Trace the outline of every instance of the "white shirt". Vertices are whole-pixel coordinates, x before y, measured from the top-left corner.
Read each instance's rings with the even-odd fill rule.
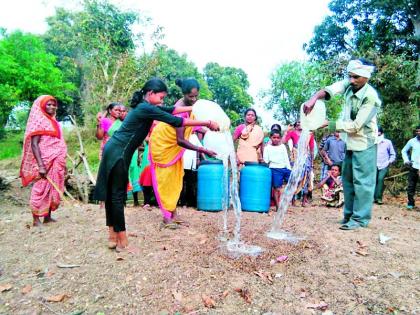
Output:
[[[404,162],[405,163],[410,161],[412,162],[412,167],[420,170],[420,140],[415,137],[411,139],[407,142],[407,143],[402,150],[402,155]],[[408,154],[411,149],[411,161],[410,159]]]
[[[184,169],[189,170],[196,170],[197,166],[196,167],[197,152],[192,150],[185,150],[183,157],[183,165]],[[195,133],[193,133],[188,140],[191,144],[201,147],[203,146]]]
[[[291,169],[289,158],[287,151],[287,150],[284,144],[280,144],[276,146],[274,146],[271,144],[267,144],[267,145],[264,149],[263,155],[264,159],[265,162],[268,163],[270,168],[286,168]]]

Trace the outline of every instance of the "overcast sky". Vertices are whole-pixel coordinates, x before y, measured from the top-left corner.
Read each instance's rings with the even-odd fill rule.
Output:
[[[256,103],[257,110],[268,124],[271,116],[263,113],[257,95],[261,89],[268,89],[270,85],[269,77],[273,70],[283,62],[307,58],[301,46],[310,40],[315,26],[319,24],[329,12],[327,5],[330,0],[161,0],[113,0],[112,2],[124,9],[131,9],[151,17],[153,24],[164,27],[164,43],[180,53],[185,53],[190,61],[194,62],[201,71],[207,62],[217,62],[222,66],[242,68],[248,75],[251,87],[249,91]],[[44,18],[54,14],[56,6],[77,7],[76,2],[72,0],[0,0],[0,26],[11,30],[18,29],[34,33],[43,33],[47,27]]]

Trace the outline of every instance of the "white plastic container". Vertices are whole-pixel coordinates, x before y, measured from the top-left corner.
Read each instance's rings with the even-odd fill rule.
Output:
[[[203,140],[203,146],[207,149],[211,150],[217,153],[216,158],[221,159],[228,157],[231,151],[235,149],[231,146],[232,141],[231,141],[226,137],[231,137],[231,134],[228,132],[215,132],[210,130],[205,133]]]
[[[300,112],[300,121],[302,129],[313,130],[315,130],[321,127],[324,123],[326,119],[326,109],[325,104],[322,100],[317,100],[312,110],[309,114],[306,115],[303,110],[304,109],[304,105],[305,103],[301,105]]]
[[[219,125],[221,132],[229,130],[230,126],[230,119],[223,110],[217,103],[207,100],[198,100],[193,106],[192,112],[197,120],[211,120],[217,122]]]

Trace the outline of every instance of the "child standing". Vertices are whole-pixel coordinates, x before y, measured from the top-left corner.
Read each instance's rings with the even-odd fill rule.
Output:
[[[271,143],[268,143],[265,148],[263,153],[264,161],[269,164],[269,168],[271,169],[272,179],[272,186],[274,190],[274,198],[276,209],[278,208],[281,194],[281,190],[283,183],[288,181],[291,173],[291,168],[289,158],[286,147],[281,141],[281,131],[277,129],[273,129],[270,133],[270,137]]]

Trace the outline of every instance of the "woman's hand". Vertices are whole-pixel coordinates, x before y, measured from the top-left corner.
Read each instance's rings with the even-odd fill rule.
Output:
[[[200,148],[198,152],[203,153],[209,156],[213,157],[217,156],[217,153],[211,150],[206,149],[204,148]]]
[[[214,121],[209,120],[207,127],[211,130],[214,131],[219,131],[220,128],[219,127],[218,123]]]
[[[39,176],[42,178],[46,178],[47,171],[46,170],[45,166],[40,166],[39,169]]]
[[[101,119],[103,118],[103,114],[100,112],[98,112],[96,116],[97,126],[99,124]]]

